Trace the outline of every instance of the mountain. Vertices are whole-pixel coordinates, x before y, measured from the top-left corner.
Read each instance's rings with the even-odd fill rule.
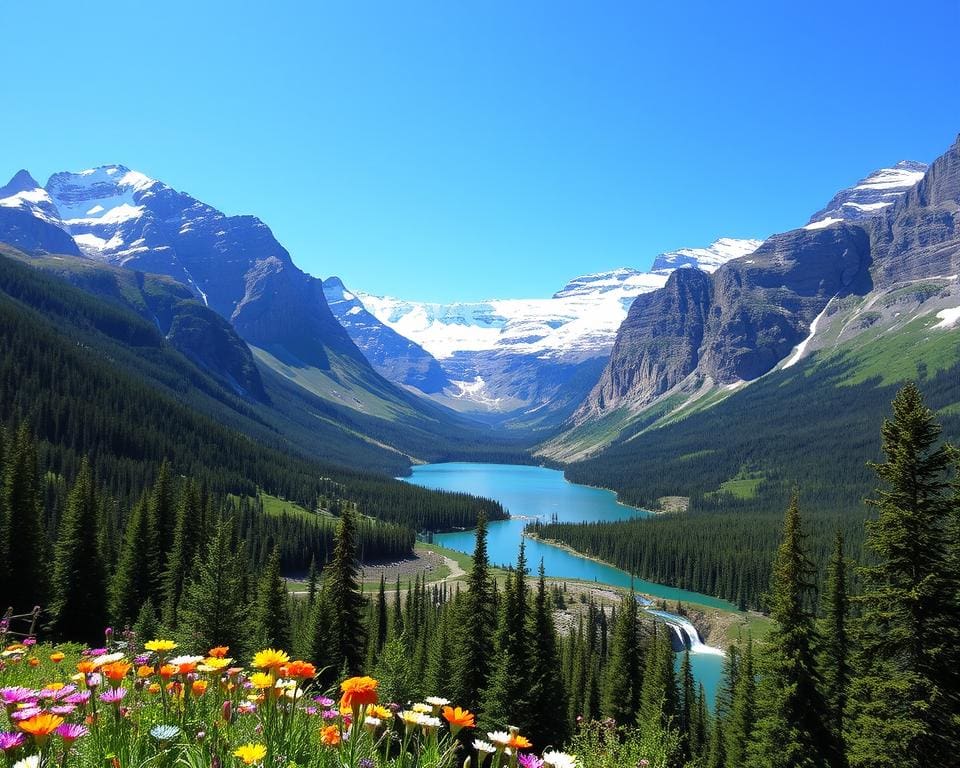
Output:
[[[380,374],[389,380],[415,389],[427,395],[440,393],[453,386],[436,359],[419,345],[411,341],[374,317],[354,294],[347,290],[340,278],[332,277],[323,282],[324,294],[331,311],[367,359]]]
[[[678,267],[698,266],[711,271],[724,261],[750,254],[762,241],[723,238],[707,248],[677,251],[657,256],[658,272],[647,272],[624,268],[574,278],[549,299],[507,299],[445,304],[410,301],[355,292],[351,293],[378,322],[417,344],[436,359],[450,384],[432,394],[434,399],[446,405],[513,426],[551,426],[566,418],[590,389],[612,347],[617,332],[634,298],[663,286],[669,274]],[[353,315],[341,311],[337,316],[355,339],[370,332],[370,319],[358,309]],[[398,373],[386,376],[398,382]]]
[[[923,164],[902,162],[869,175],[865,180],[835,196],[831,205],[813,217],[817,223],[769,238],[748,257],[729,261],[710,274],[695,269],[673,272],[663,289],[639,297],[629,311],[600,380],[574,414],[566,432],[541,448],[542,454],[557,460],[577,460],[600,452],[637,430],[654,429],[691,413],[712,407],[775,369],[788,368],[826,345],[840,346],[868,331],[894,333],[915,317],[950,311],[960,301],[955,293],[958,264],[958,144],[922,173]]]
[[[838,221],[857,221],[873,217],[899,199],[922,179],[928,167],[925,163],[913,161],[901,161],[891,167],[879,169],[859,181],[854,185],[837,193],[824,208],[812,215],[806,228],[820,228]]]
[[[24,171],[7,184],[2,208],[23,217],[46,236],[54,232],[60,243],[22,242],[23,227],[0,224],[0,243],[11,243],[34,263],[112,301],[130,300],[132,309],[153,322],[177,349],[239,395],[263,402],[271,413],[261,415],[283,433],[325,456],[331,451],[324,441],[349,432],[348,449],[332,453],[339,458],[364,455],[369,464],[396,474],[406,471],[410,458],[517,457],[522,450],[511,436],[506,442],[482,434],[478,424],[408,392],[377,373],[328,308],[321,281],[301,271],[263,222],[252,216],[230,216],[159,181],[120,165],[110,165],[75,173],[55,173],[43,189]],[[364,451],[354,451],[356,440],[376,448],[376,458]],[[154,293],[162,284],[163,301]],[[120,280],[118,270],[132,276]]]
[[[74,240],[65,232],[58,212],[48,193],[40,186],[26,170],[19,170],[8,183],[0,188],[0,230],[6,243],[30,253],[58,253],[79,256],[81,252]]]

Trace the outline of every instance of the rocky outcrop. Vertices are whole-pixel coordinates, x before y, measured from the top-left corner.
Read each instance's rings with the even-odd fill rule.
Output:
[[[707,379],[720,386],[752,380],[772,369],[806,334],[811,323],[833,296],[870,290],[870,250],[868,234],[859,226],[839,225],[817,230],[796,230],[770,238],[747,258],[729,262],[710,275],[692,268],[674,271],[664,288],[637,298],[619,332],[611,357],[597,385],[575,414],[577,423],[625,405],[631,408],[641,408],[685,381],[694,389]]]
[[[453,385],[437,360],[421,346],[401,335],[370,313],[354,293],[348,291],[339,277],[331,277],[323,282],[323,290],[330,310],[375,369],[388,380],[414,388],[428,395],[441,393]]]

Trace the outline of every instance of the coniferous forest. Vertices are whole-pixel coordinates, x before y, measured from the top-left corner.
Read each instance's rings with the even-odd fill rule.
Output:
[[[78,747],[68,736],[45,749],[61,758],[97,762],[123,739],[138,759],[230,760],[239,733],[256,725],[254,748],[301,765],[451,765],[491,755],[504,765],[535,748],[562,766],[576,754],[582,765],[733,766],[949,766],[960,748],[960,615],[960,486],[955,448],[942,442],[940,427],[916,386],[907,384],[897,395],[882,430],[883,460],[871,465],[875,477],[862,558],[851,558],[841,529],[834,532],[822,582],[818,582],[802,500],[795,494],[785,512],[762,601],[774,628],[761,642],[747,635],[729,649],[717,700],[709,702],[691,674],[689,650],[675,651],[667,628],[641,609],[632,592],[610,607],[588,600],[576,624],[558,630],[554,617],[571,597],[563,584],[545,580],[541,564],[528,564],[522,543],[515,566],[498,577],[486,555],[486,519],[481,513],[472,567],[464,581],[384,583],[372,593],[359,588],[358,557],[394,556],[410,547],[410,529],[360,516],[352,503],[338,503],[335,517],[272,522],[257,499],[216,496],[193,479],[173,476],[167,463],[125,516],[99,485],[87,459],[68,485],[39,468],[35,441],[26,425],[4,433],[2,515],[3,601],[43,606],[36,632],[43,640],[9,644],[1,671],[4,695],[33,716],[13,719],[8,751],[16,758],[45,715],[60,723],[80,717]],[[43,715],[55,667],[76,664],[87,697]],[[309,551],[327,554],[311,564],[303,595],[290,595],[282,573]],[[95,699],[108,708],[113,696],[130,697],[119,720],[85,716]],[[298,705],[300,690],[333,708],[327,692],[343,680],[341,711]],[[175,721],[165,740],[135,735],[153,718]],[[235,682],[260,691],[263,679],[268,692],[237,701],[230,692]],[[240,665],[252,656],[254,669],[224,671],[226,654]],[[79,655],[71,640],[102,646],[107,625],[106,647]],[[266,654],[279,654],[276,667],[262,666]],[[173,647],[198,655],[170,657]]]

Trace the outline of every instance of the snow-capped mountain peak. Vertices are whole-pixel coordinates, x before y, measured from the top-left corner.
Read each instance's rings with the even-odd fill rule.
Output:
[[[46,222],[60,226],[61,222],[59,214],[55,205],[49,195],[26,170],[20,170],[14,176],[9,183],[0,188],[0,206],[25,210]]]
[[[707,272],[713,272],[728,261],[746,256],[752,253],[762,244],[763,240],[730,238],[723,237],[718,239],[705,248],[684,248],[659,254],[651,268],[654,273],[668,275],[673,269],[694,267]]]
[[[833,197],[826,207],[812,215],[805,229],[818,229],[843,221],[857,221],[877,215],[902,196],[922,179],[928,167],[925,163],[913,161],[900,161],[891,167],[878,169],[859,181],[853,186],[842,190]]]

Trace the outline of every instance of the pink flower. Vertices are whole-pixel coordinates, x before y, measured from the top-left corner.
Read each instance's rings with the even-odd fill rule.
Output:
[[[69,723],[64,723],[57,728],[55,732],[66,742],[69,744],[77,739],[89,734],[89,729],[84,725]]]
[[[65,698],[65,703],[82,706],[90,700],[92,694],[88,691],[81,691],[71,694]]]
[[[39,707],[33,706],[15,711],[10,714],[10,719],[16,722],[26,720],[38,714],[42,711]]]
[[[518,758],[518,763],[521,768],[543,768],[544,764],[544,761],[532,754],[521,754]]]
[[[26,740],[26,736],[22,733],[0,732],[0,750],[5,752],[9,750],[14,749],[22,745]]]
[[[100,700],[109,704],[119,704],[124,699],[128,692],[126,688],[119,687],[117,688],[106,691],[99,696]]]

